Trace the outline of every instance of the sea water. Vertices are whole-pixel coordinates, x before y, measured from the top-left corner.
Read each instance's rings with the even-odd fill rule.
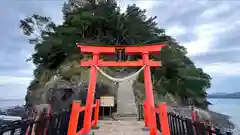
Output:
[[[209,99],[207,100],[213,104],[214,105],[210,105],[209,108],[210,110],[220,113],[230,116],[230,120],[239,127],[240,127],[240,99]]]
[[[19,106],[21,106],[25,104],[25,100],[23,99],[0,99],[0,109],[5,109],[14,107]]]

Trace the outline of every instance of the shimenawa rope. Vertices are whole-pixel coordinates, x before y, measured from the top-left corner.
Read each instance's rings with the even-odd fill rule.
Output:
[[[132,78],[138,75],[146,66],[145,64],[143,67],[133,74],[122,78],[116,78],[112,77],[104,72],[104,71],[99,68],[98,66],[94,65],[99,72],[104,76],[108,78],[108,79],[116,82],[120,82],[131,79]]]

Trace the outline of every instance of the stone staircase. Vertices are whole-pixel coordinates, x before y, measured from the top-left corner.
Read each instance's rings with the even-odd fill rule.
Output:
[[[117,116],[122,117],[129,117],[136,118],[138,114],[138,112],[137,107],[135,102],[135,98],[132,86],[133,83],[136,78],[132,78],[134,79],[124,81],[119,83],[119,86],[117,94]]]
[[[145,126],[144,125],[143,121],[99,121],[99,126],[100,128],[96,130],[92,130],[92,135],[149,135],[149,131],[145,130],[143,130],[141,129]]]

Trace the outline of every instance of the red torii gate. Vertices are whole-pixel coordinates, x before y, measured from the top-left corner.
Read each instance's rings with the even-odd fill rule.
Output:
[[[84,118],[84,133],[89,133],[91,129],[91,124],[92,110],[96,85],[97,73],[97,67],[95,66],[102,67],[100,66],[115,67],[138,67],[145,66],[144,71],[144,81],[146,98],[147,110],[148,118],[147,119],[150,130],[150,135],[156,135],[156,119],[154,109],[154,100],[152,86],[151,74],[150,67],[152,66],[156,67],[157,66],[161,66],[161,62],[157,61],[153,61],[149,59],[149,54],[152,53],[159,53],[160,51],[165,45],[161,44],[153,44],[155,45],[135,46],[95,46],[77,45],[80,49],[82,53],[91,53],[93,56],[91,60],[86,61],[82,61],[80,62],[80,66],[87,66],[91,67],[90,74],[90,78],[89,82],[87,99],[86,104],[86,110]],[[134,61],[126,61],[122,62],[112,61],[103,61],[100,59],[100,55],[103,54],[114,54],[116,51],[116,49],[124,49],[126,54],[141,54],[142,56],[142,60]]]

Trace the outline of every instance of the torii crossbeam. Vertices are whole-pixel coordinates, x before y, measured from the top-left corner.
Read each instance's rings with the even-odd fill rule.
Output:
[[[145,66],[144,71],[144,80],[146,99],[147,105],[149,106],[147,111],[148,113],[148,123],[150,130],[150,135],[156,135],[156,119],[155,114],[153,110],[154,106],[154,100],[152,86],[151,74],[150,67],[152,67],[161,66],[161,62],[157,61],[153,61],[149,59],[149,54],[152,53],[159,53],[161,50],[165,45],[161,44],[153,44],[155,45],[135,46],[95,46],[77,45],[80,49],[82,53],[91,53],[93,56],[91,60],[86,61],[82,61],[80,62],[80,66],[87,66],[91,67],[90,74],[90,78],[89,82],[87,99],[86,106],[86,110],[84,118],[84,125],[85,133],[89,133],[91,128],[92,109],[93,105],[96,81],[97,77],[97,70],[96,66],[117,67],[140,67]],[[100,55],[103,54],[114,54],[116,51],[116,49],[124,49],[126,54],[141,54],[142,56],[142,60],[134,61],[126,61],[122,62],[112,61],[104,61],[100,59]]]

